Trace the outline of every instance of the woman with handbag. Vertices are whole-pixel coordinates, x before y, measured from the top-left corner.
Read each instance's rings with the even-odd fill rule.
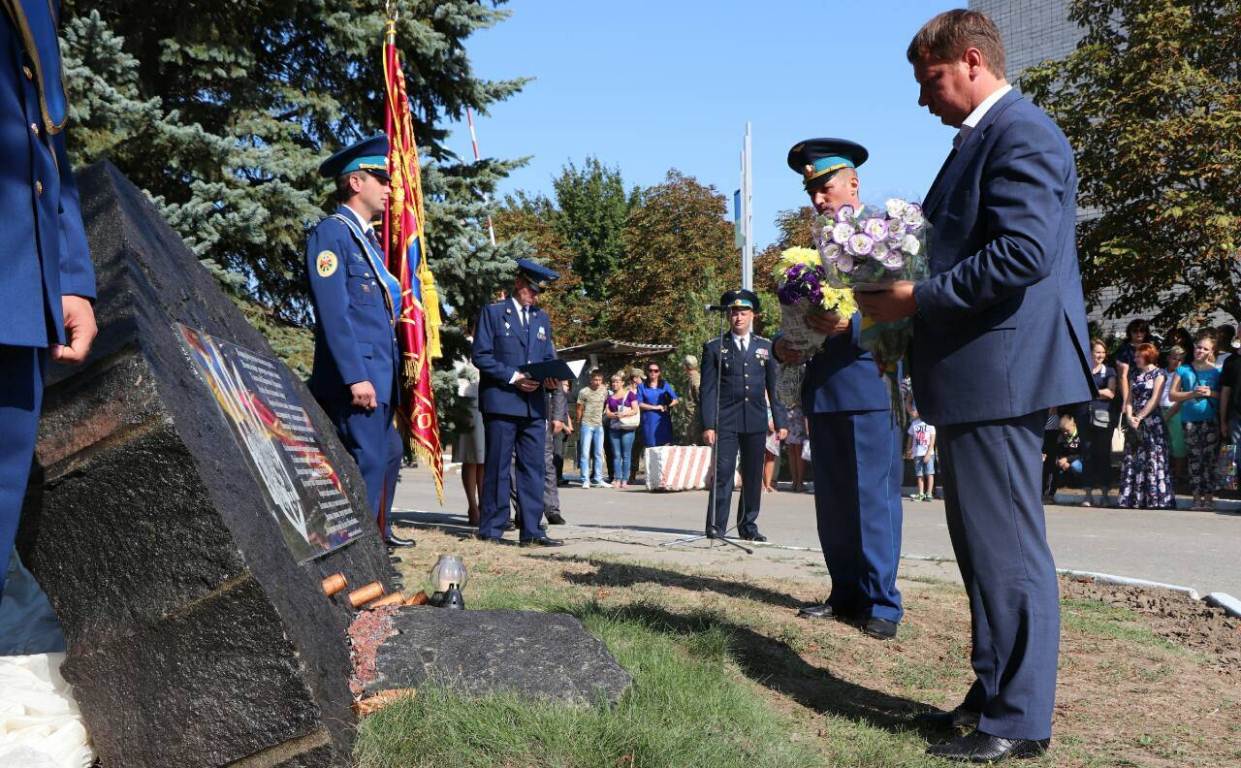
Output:
[[[1129,385],[1122,408],[1125,434],[1125,448],[1117,506],[1122,508],[1175,509],[1172,481],[1169,471],[1169,451],[1167,430],[1158,407],[1167,379],[1167,373],[1157,365],[1158,351],[1152,343],[1141,343],[1136,348],[1132,365]]]
[[[1107,348],[1101,339],[1092,339],[1091,344],[1093,367],[1090,372],[1099,395],[1089,402],[1083,423],[1082,435],[1085,443],[1085,474],[1086,496],[1082,506],[1109,506],[1108,494],[1111,484],[1111,454],[1112,436],[1115,425],[1112,416],[1112,401],[1116,398],[1117,384],[1116,370],[1106,364]],[[1101,493],[1098,501],[1094,498],[1093,491],[1097,488]]]
[[[610,381],[610,392],[605,404],[605,417],[609,425],[608,436],[613,465],[613,488],[623,489],[627,487],[630,474],[630,458],[635,435],[641,421],[640,411],[637,406],[637,392],[625,386],[624,379],[620,374],[614,374]]]

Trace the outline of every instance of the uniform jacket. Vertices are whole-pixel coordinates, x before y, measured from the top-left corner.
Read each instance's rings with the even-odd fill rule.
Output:
[[[316,319],[314,363],[308,387],[320,402],[337,402],[350,399],[349,384],[369,380],[375,388],[379,403],[390,404],[399,400],[399,388],[396,384],[396,362],[399,356],[389,295],[377,276],[376,260],[383,256],[369,252],[340,218],[330,217],[320,222],[309,235],[306,251],[306,265]],[[336,213],[351,218],[351,213],[342,206]]]
[[[527,394],[509,383],[521,365],[555,359],[556,355],[550,321],[547,314],[536,306],[531,306],[529,325],[525,329],[511,299],[485,306],[479,315],[471,359],[480,372],[480,410],[485,414],[540,418],[546,417],[546,399],[541,389]]]
[[[929,244],[930,277],[915,286],[916,311],[912,374],[915,398],[923,419],[937,426],[1016,417],[1049,407],[1088,400],[1092,397],[1086,318],[1075,241],[1077,177],[1071,147],[1060,130],[1047,115],[1014,90],[999,99],[948,159],[926,197],[923,210],[933,226]]]
[[[752,333],[744,356],[738,349],[730,331],[705,343],[703,347],[701,375],[701,411],[704,428],[741,433],[766,432],[768,423],[767,408],[770,401],[773,423],[777,429],[786,428],[786,413],[776,394],[778,366],[773,354],[771,341]],[[718,415],[716,398],[717,375],[719,379]]]
[[[0,155],[7,171],[0,185],[0,240],[5,243],[0,261],[0,344],[39,347],[65,342],[61,303],[62,295],[95,296],[94,273],[82,224],[78,194],[65,149],[63,129],[66,109],[57,36],[59,4],[43,0],[2,0],[0,12]],[[28,34],[32,45],[23,42]]]
[[[822,346],[808,362],[801,393],[804,414],[883,410],[891,407],[888,388],[871,354],[858,345],[861,326],[861,316],[858,312],[851,320],[849,332],[827,338]]]

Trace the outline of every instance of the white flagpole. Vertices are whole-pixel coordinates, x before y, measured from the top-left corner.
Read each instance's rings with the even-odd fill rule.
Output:
[[[472,145],[475,162],[480,162],[480,154],[471,107],[466,106],[467,119]],[[487,223],[490,242],[493,247],[496,245],[496,239],[492,219],[489,212],[487,219]],[[489,196],[485,196],[485,201],[490,207],[490,201]]]
[[[752,290],[753,255],[752,206],[752,178],[751,155],[752,146],[751,131],[751,123],[747,120],[741,162],[741,227],[743,238],[741,273],[743,289]]]

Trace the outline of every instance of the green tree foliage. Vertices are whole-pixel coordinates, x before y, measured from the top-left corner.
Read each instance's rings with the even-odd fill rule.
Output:
[[[559,273],[560,279],[539,298],[539,305],[549,313],[555,333],[555,342],[561,347],[576,345],[593,340],[606,333],[604,301],[587,296],[581,275],[574,268],[575,253],[566,245],[557,225],[560,213],[551,200],[541,195],[531,196],[521,192],[507,197],[496,213],[495,222],[498,237],[518,238],[529,244],[534,258]]]
[[[1088,215],[1078,226],[1084,285],[1091,298],[1110,285],[1119,291],[1119,299],[1107,309],[1110,314],[1153,311],[1158,325],[1200,319],[1219,308],[1241,319],[1241,174],[1241,74],[1236,61],[1241,46],[1241,5],[1234,0],[1073,0],[1070,15],[1086,32],[1077,50],[1065,58],[1027,71],[1021,86],[1057,120],[1075,149],[1080,180],[1079,204]]]
[[[753,283],[756,289],[774,294],[776,287],[773,272],[781,252],[790,247],[813,247],[811,228],[814,211],[809,205],[794,209],[790,209],[778,212],[775,222],[778,230],[777,240],[765,248],[755,257]],[[778,323],[778,319],[770,315],[766,318],[770,322]]]
[[[704,305],[717,303],[722,292],[740,285],[740,258],[735,248],[732,223],[726,219],[726,200],[717,190],[675,170],[670,170],[661,184],[637,191],[624,231],[625,259],[623,267],[611,275],[608,287],[610,311],[608,318],[611,338],[675,346],[672,354],[663,359],[664,376],[682,393],[688,390],[681,361],[686,354],[700,356],[703,342],[720,331],[718,314],[704,312]],[[674,425],[679,435],[684,432],[686,425],[677,421]]]
[[[69,146],[80,164],[106,156],[162,206],[166,217],[198,254],[210,257],[228,271],[244,276],[246,293],[281,316],[303,321],[307,318],[302,257],[306,229],[319,218],[328,202],[330,182],[317,176],[317,166],[332,150],[383,129],[383,3],[352,0],[194,0],[184,3],[152,3],[130,0],[64,1],[64,47],[73,124]],[[481,246],[475,229],[483,198],[513,165],[500,162],[460,163],[443,144],[447,120],[461,118],[467,105],[484,115],[489,105],[517,93],[524,80],[486,81],[473,75],[463,41],[506,17],[498,0],[398,0],[397,42],[402,51],[417,136],[425,153],[431,259],[450,302],[478,303],[473,287],[511,266],[511,254]]]
[[[627,197],[619,170],[605,167],[597,158],[588,157],[583,168],[579,169],[570,162],[553,182],[558,212],[553,219],[555,228],[563,242],[574,255],[572,263],[574,272],[580,277],[582,290],[589,299],[602,299],[607,297],[607,280],[621,262],[625,251],[623,232],[632,200]]]

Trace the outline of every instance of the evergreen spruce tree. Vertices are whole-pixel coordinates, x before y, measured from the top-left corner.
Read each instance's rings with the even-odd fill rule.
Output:
[[[331,208],[330,181],[317,177],[317,166],[330,152],[384,129],[382,45],[386,20],[384,3],[352,0],[205,0],[164,4],[118,0],[64,0],[62,34],[72,125],[67,137],[76,165],[106,157],[152,197],[172,226],[232,292],[243,310],[295,370],[307,371],[311,342],[303,326],[310,320],[302,261],[306,232]],[[463,118],[467,106],[484,115],[490,105],[518,93],[525,79],[490,81],[475,77],[464,45],[469,36],[508,17],[501,0],[396,0],[397,30],[417,139],[422,150],[429,261],[446,308],[445,368],[464,350],[462,333],[482,306],[511,276],[514,259],[530,253],[530,244],[520,239],[491,246],[485,234],[485,204],[502,178],[524,160],[462,162],[444,144],[450,121]],[[445,372],[436,380],[444,426],[451,427],[456,392]]]

